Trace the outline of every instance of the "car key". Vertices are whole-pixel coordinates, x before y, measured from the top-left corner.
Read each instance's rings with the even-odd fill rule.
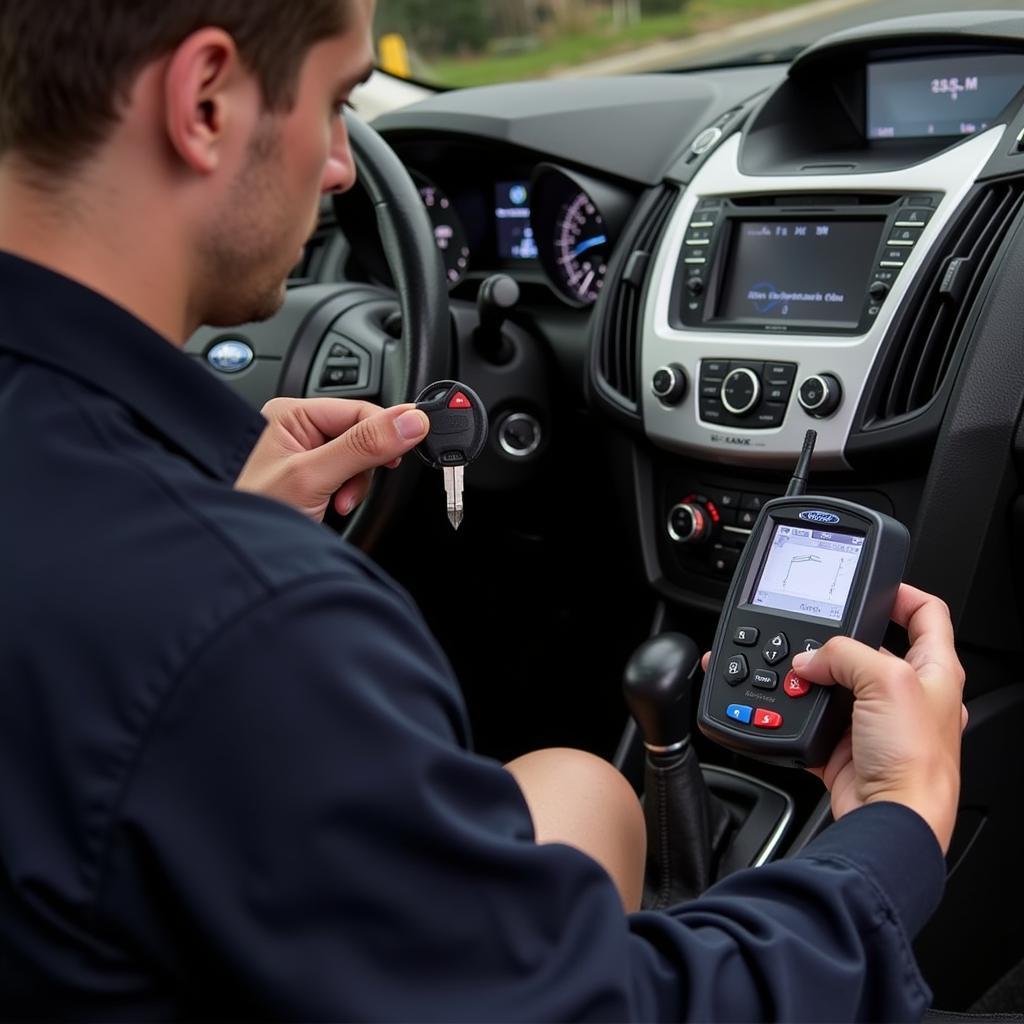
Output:
[[[415,450],[429,466],[443,470],[448,517],[454,529],[458,529],[463,519],[464,509],[463,495],[465,466],[478,456],[487,442],[488,422],[486,410],[478,395],[469,387],[459,382],[447,380],[433,383],[422,391],[416,401],[417,408],[426,413],[430,421],[430,432]]]

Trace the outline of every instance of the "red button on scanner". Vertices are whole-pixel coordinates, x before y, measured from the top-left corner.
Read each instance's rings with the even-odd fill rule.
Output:
[[[801,697],[809,692],[811,687],[811,683],[796,674],[794,671],[790,670],[787,674],[783,682],[782,687],[783,691],[788,697],[795,698]]]
[[[771,729],[778,728],[782,725],[783,719],[780,713],[772,711],[759,709],[754,713],[753,724],[758,727]]]
[[[465,394],[460,390],[452,397],[448,404],[448,408],[453,409],[471,409],[471,403]]]

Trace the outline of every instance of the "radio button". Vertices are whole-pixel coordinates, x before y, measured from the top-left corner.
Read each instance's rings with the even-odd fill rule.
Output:
[[[783,363],[775,364],[769,363],[765,365],[765,377],[768,384],[777,386],[792,385],[795,380],[797,365],[792,363]]]
[[[775,385],[770,382],[766,388],[764,397],[767,402],[779,402],[786,403],[790,399],[792,384],[782,385]]]
[[[871,284],[869,288],[869,296],[873,299],[880,302],[888,295],[890,288],[888,284],[884,281],[875,279]]]
[[[718,399],[720,394],[721,385],[721,381],[709,380],[702,378],[702,383],[700,386],[700,397],[705,398]]]
[[[753,417],[753,424],[759,427],[773,427],[781,425],[784,418],[786,407],[786,403],[765,402],[757,411]]]
[[[716,380],[721,381],[728,371],[729,365],[727,361],[723,360],[710,360],[706,359],[701,361],[701,380]]]
[[[904,248],[890,247],[883,252],[881,263],[884,266],[889,264],[893,261],[897,261],[901,267],[903,262],[909,254],[908,250]]]
[[[690,222],[689,229],[691,233],[695,230],[706,229],[713,229],[716,224],[716,219],[702,215],[695,215],[695,219]]]
[[[700,410],[700,419],[706,422],[718,424],[723,422],[725,418],[725,412],[717,398],[713,399],[705,399],[701,399]]]
[[[687,289],[691,295],[698,296],[702,294],[704,290],[704,284],[702,279],[698,276],[692,276],[687,280],[686,285]]]

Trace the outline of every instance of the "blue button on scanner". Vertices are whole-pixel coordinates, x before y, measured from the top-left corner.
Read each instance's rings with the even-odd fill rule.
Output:
[[[727,716],[742,723],[749,724],[751,720],[753,709],[749,706],[738,704],[729,704],[726,710]]]

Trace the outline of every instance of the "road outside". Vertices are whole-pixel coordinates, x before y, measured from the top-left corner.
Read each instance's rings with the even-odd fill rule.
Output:
[[[618,57],[583,65],[566,72],[567,76],[632,73],[660,69],[734,62],[769,61],[774,57],[807,45],[829,34],[871,22],[906,16],[934,13],[961,13],[966,8],[963,0],[820,0],[787,10],[777,15],[769,15],[689,39],[636,50]],[[1000,10],[1024,11],[1024,0],[1004,1],[997,5]]]

